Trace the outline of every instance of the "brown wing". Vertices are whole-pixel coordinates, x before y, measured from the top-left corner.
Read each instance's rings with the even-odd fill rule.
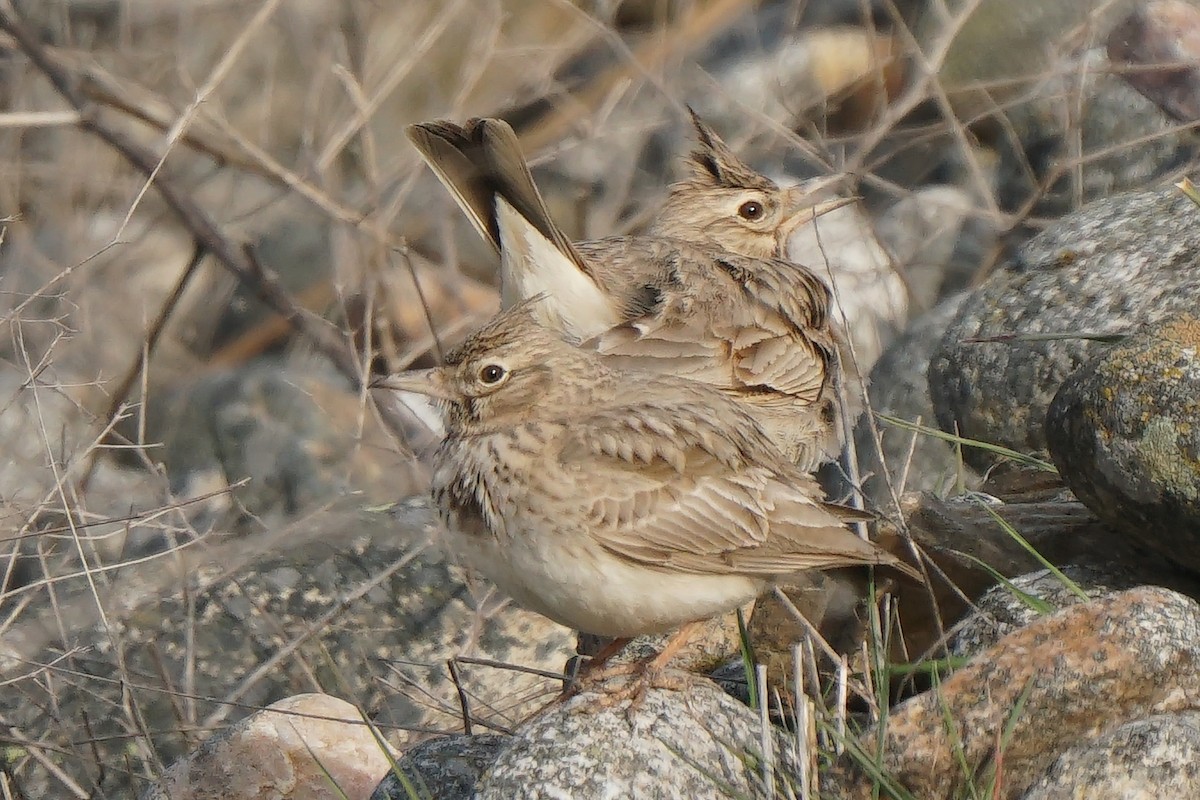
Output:
[[[589,503],[588,532],[608,551],[632,561],[696,573],[737,574],[771,577],[806,569],[896,562],[894,557],[848,531],[835,507],[825,504],[814,481],[788,466],[749,418],[720,404],[675,405],[669,412],[653,407],[626,407],[596,414],[569,432],[559,454],[565,473],[580,475],[579,495]]]
[[[675,242],[674,275],[659,282],[660,303],[649,313],[594,337],[587,345],[623,366],[675,374],[726,389],[777,392],[803,403],[814,403],[821,395],[832,371],[836,369],[836,351],[828,317],[829,293],[822,281],[806,269],[785,261],[754,259]]]

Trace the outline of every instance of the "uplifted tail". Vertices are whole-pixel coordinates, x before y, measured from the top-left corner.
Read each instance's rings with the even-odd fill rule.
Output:
[[[506,122],[492,118],[469,119],[463,126],[446,120],[413,124],[407,130],[407,135],[426,162],[454,197],[479,232],[499,253],[502,249],[503,237],[498,205],[501,199],[586,275],[588,271],[583,260],[570,241],[555,224],[535,183],[514,131]]]

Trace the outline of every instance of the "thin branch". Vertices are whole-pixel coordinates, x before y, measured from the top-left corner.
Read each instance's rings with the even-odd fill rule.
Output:
[[[146,334],[143,346],[139,350],[136,358],[112,394],[110,402],[103,418],[107,429],[113,427],[132,387],[142,374],[149,359],[156,349],[162,332],[195,274],[206,252],[202,245],[197,244],[188,263]],[[85,493],[96,468],[101,450],[97,448],[92,450],[86,467],[78,483],[79,492]]]
[[[223,267],[233,274],[270,308],[282,317],[320,352],[357,388],[360,384],[361,369],[354,350],[334,327],[298,306],[273,273],[252,261],[243,250],[221,231],[215,220],[193,201],[190,195],[161,171],[159,155],[138,143],[109,122],[105,113],[91,104],[80,90],[80,77],[57,57],[48,52],[21,21],[10,0],[0,0],[0,29],[10,35],[33,64],[50,82],[67,103],[79,112],[78,128],[100,138],[154,185],[166,205],[172,209],[200,247],[211,253]]]

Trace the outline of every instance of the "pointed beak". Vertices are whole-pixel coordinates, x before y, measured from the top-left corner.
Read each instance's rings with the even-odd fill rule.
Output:
[[[375,379],[370,383],[368,387],[412,392],[443,400],[452,400],[453,396],[446,383],[444,372],[438,368],[414,370]]]
[[[785,226],[789,231],[809,222],[818,217],[856,202],[859,198],[854,196],[848,197],[838,197],[813,203],[813,189],[809,187],[793,187],[788,192],[789,217]]]

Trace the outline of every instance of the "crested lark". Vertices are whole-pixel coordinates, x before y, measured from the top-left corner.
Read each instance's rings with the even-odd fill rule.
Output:
[[[770,586],[804,570],[887,563],[909,570],[892,555],[853,534],[843,523],[861,513],[823,502],[816,482],[785,459],[743,407],[709,386],[669,376],[617,370],[595,354],[570,345],[534,320],[533,300],[501,313],[447,356],[445,366],[400,374],[376,382],[375,386],[419,392],[437,399],[445,417],[446,435],[435,456],[432,493],[449,531],[451,548],[517,602],[564,625],[597,635],[625,637],[667,630],[739,607]]]
[[[829,320],[829,290],[822,281],[807,268],[775,257],[793,227],[845,202],[840,200],[812,206],[796,190],[784,190],[746,166],[695,116],[701,147],[692,156],[693,178],[675,185],[649,236],[615,237],[572,243],[549,216],[512,129],[499,119],[479,119],[461,126],[445,121],[410,126],[409,137],[476,227],[501,255],[502,301],[505,307],[538,294],[546,298],[534,309],[539,321],[622,365],[678,375],[714,385],[744,404],[792,461],[809,471],[838,450],[841,439],[829,383],[837,368],[836,339]]]

